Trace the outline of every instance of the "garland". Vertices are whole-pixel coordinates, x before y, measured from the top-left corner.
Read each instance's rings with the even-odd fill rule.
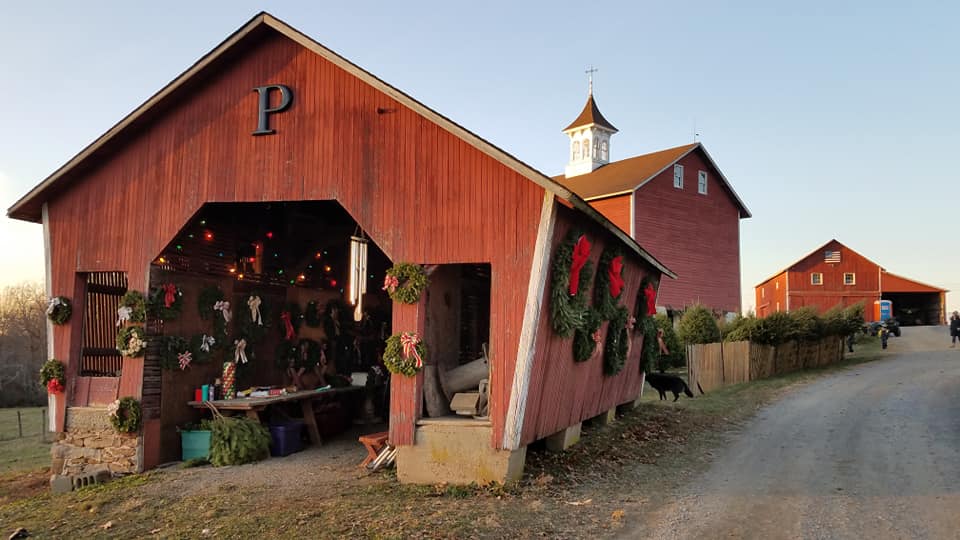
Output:
[[[582,362],[591,358],[602,340],[602,334],[600,328],[602,324],[603,320],[599,312],[593,309],[588,309],[584,319],[584,325],[575,331],[573,345],[573,353],[575,362]]]
[[[607,331],[607,336],[604,351],[604,373],[609,376],[614,375],[620,372],[624,366],[626,360],[629,344],[629,310],[624,307],[619,307],[615,315],[610,321]]]
[[[60,325],[66,324],[70,319],[72,312],[72,305],[70,300],[63,296],[57,296],[49,300],[46,312],[47,317],[53,324]]]
[[[584,235],[576,231],[571,231],[563,242],[556,247],[551,268],[551,321],[554,331],[563,338],[569,337],[578,329],[584,325],[589,308],[585,300],[587,285],[592,275],[592,264],[583,257],[584,250],[589,256],[589,243]],[[577,246],[578,258],[584,262],[577,267],[573,266],[575,244]],[[572,281],[573,275],[577,277],[576,281]]]
[[[199,315],[202,320],[208,320],[212,319],[214,324],[214,335],[221,347],[226,342],[227,330],[227,325],[232,315],[229,302],[225,301],[223,292],[218,286],[212,285],[205,287],[200,291],[197,302],[198,311]]]
[[[386,290],[393,301],[408,304],[414,304],[418,302],[422,293],[429,283],[427,276],[422,266],[409,263],[399,263],[387,270],[382,290]]]
[[[184,338],[177,336],[160,336],[160,351],[159,353],[160,365],[162,369],[171,370],[178,369],[185,370],[189,365],[194,357],[189,343]]]
[[[167,283],[154,288],[150,293],[149,304],[152,313],[162,320],[167,321],[171,321],[178,318],[182,309],[182,302],[183,293],[175,284]]]
[[[192,354],[193,362],[200,364],[205,364],[210,362],[214,352],[223,349],[227,340],[223,339],[218,340],[216,337],[204,334],[196,334],[190,338],[189,350]]]
[[[383,355],[383,363],[390,372],[414,377],[422,368],[426,354],[426,347],[417,333],[409,332],[398,333],[387,338],[385,351]]]
[[[130,290],[125,293],[121,299],[118,311],[118,317],[117,326],[119,327],[128,322],[137,323],[143,323],[146,319],[146,300],[141,292],[134,290]]]
[[[618,301],[622,295],[624,282],[622,275],[622,266],[623,258],[619,249],[605,249],[599,261],[594,289],[594,306],[604,320],[611,320],[616,315],[618,308]]]
[[[51,359],[44,363],[40,370],[40,384],[47,388],[48,393],[54,394],[63,392],[65,381],[65,366],[59,360]]]
[[[140,403],[134,397],[125,397],[117,400],[107,407],[107,410],[111,423],[117,432],[124,433],[134,433],[139,429],[142,416],[142,411]]]
[[[319,304],[316,300],[312,300],[307,303],[304,313],[304,319],[307,325],[308,326],[314,328],[321,326],[322,322],[320,311]]]
[[[147,344],[145,334],[142,328],[138,326],[131,326],[119,330],[116,339],[116,347],[123,357],[139,357],[143,356]]]

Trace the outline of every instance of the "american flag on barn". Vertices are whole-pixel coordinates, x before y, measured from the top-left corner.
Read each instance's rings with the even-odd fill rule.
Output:
[[[840,250],[826,250],[824,256],[824,263],[840,263],[841,259]]]

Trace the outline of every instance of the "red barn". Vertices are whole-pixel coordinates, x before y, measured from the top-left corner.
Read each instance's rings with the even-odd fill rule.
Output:
[[[198,388],[221,376],[221,364],[239,360],[238,387],[288,384],[286,368],[306,365],[332,378],[378,367],[389,334],[416,333],[428,347],[425,369],[412,376],[395,374],[389,379],[389,441],[400,448],[397,460],[400,479],[414,482],[507,480],[518,476],[529,442],[577,428],[581,421],[637,399],[644,380],[639,366],[643,335],[604,323],[601,330],[623,346],[623,369],[607,370],[602,346],[582,362],[572,361],[572,339],[560,337],[550,326],[551,261],[571,229],[592,244],[588,259],[596,269],[604,252],[622,254],[622,309],[632,313],[640,307],[644,282],[656,288],[669,270],[584,201],[559,184],[268,14],[258,15],[11,206],[8,216],[43,224],[48,294],[72,300],[73,316],[65,324],[49,327],[50,356],[66,363],[66,393],[54,395],[54,424],[62,434],[54,448],[54,473],[77,474],[98,467],[121,473],[147,469],[179,457],[178,425],[198,419],[200,413],[188,405]],[[482,354],[487,360],[489,414],[472,419],[424,411],[424,390],[446,393],[441,374],[476,360]],[[403,261],[428,270],[431,284],[410,304],[393,301],[381,287],[386,269]],[[141,400],[144,422],[141,431],[117,439],[107,421],[106,406],[123,395]],[[119,315],[124,294],[134,291],[157,296],[143,321]],[[119,353],[117,328],[145,333],[146,351]],[[189,342],[196,359],[187,366],[177,353]],[[214,335],[222,347],[202,347]],[[593,281],[583,291],[592,298]]]
[[[578,194],[677,273],[678,279],[663,283],[658,293],[658,306],[679,310],[696,302],[724,312],[741,312],[740,248],[739,223],[752,215],[701,143],[695,143],[616,161],[610,163],[610,137],[618,131],[600,114],[591,90],[583,111],[564,131],[571,139],[570,161],[564,174],[553,178]]]
[[[943,324],[945,319],[945,290],[892,274],[877,264],[837,241],[832,240],[755,287],[757,317],[764,317],[777,312],[785,312],[802,307],[813,307],[821,312],[836,306],[850,306],[861,302],[865,308],[865,320],[870,321],[879,320],[879,300],[891,300],[893,307],[893,314],[902,325],[924,325]]]

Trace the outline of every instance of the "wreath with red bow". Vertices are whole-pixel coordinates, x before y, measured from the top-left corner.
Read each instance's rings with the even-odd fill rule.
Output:
[[[584,327],[588,316],[589,307],[586,300],[588,285],[592,275],[592,263],[589,261],[591,246],[587,236],[578,231],[571,231],[562,243],[557,246],[554,252],[551,268],[551,323],[555,332],[562,337],[570,337],[577,330]]]
[[[149,298],[149,305],[151,313],[161,320],[166,321],[171,321],[177,319],[182,311],[183,295],[182,291],[173,283],[166,283],[152,289]]]

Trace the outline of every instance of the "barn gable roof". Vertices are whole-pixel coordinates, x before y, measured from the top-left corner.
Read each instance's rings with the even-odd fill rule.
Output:
[[[585,199],[590,200],[631,193],[640,189],[651,180],[695,150],[699,150],[717,173],[724,188],[739,210],[742,218],[748,218],[752,215],[702,144],[698,142],[616,161],[602,166],[592,172],[568,178],[561,174],[552,178]]]
[[[788,271],[794,271],[797,266],[806,259],[819,253],[822,255],[826,248],[834,244],[878,267],[881,271],[886,272],[884,268],[870,259],[855,251],[835,239],[831,240],[811,251],[788,266],[782,269],[756,285],[755,288],[761,286]]]
[[[542,187],[599,223],[644,260],[669,277],[676,278],[675,274],[644,249],[636,242],[577,195],[539,171],[361,68],[282,21],[262,11],[203,57],[50,175],[11,206],[7,212],[8,217],[40,223],[43,204],[65,188],[71,180],[118,142],[119,136],[149,120],[154,109],[171,99],[176,92],[199,74],[206,71],[220,58],[224,57],[252,35],[265,29],[276,31],[325,59],[402,104],[524,177]]]
[[[942,293],[949,292],[949,290],[927,284],[895,274],[888,272],[885,269],[882,274],[881,288],[883,293],[912,292],[910,293],[923,292]]]

